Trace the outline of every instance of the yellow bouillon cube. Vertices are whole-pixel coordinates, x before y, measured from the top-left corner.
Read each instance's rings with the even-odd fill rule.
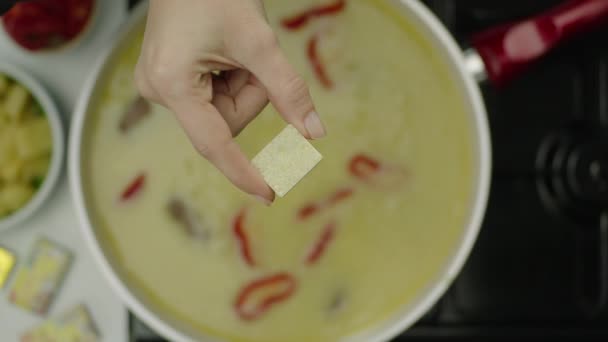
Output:
[[[259,170],[267,183],[275,192],[279,197],[283,197],[322,160],[322,155],[312,146],[308,140],[299,133],[295,127],[288,125],[285,129],[276,136],[252,161],[253,165]]]

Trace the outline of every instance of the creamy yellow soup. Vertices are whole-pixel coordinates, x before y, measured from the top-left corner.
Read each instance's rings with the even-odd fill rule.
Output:
[[[194,150],[172,114],[155,104],[130,124],[125,124],[125,113],[132,109],[136,93],[131,74],[139,52],[143,27],[139,25],[133,36],[112,60],[88,123],[84,156],[89,205],[102,243],[124,280],[151,308],[190,331],[233,341],[331,341],[366,330],[378,324],[415,299],[439,275],[459,241],[472,206],[474,151],[469,117],[447,70],[431,47],[384,0],[349,1],[343,13],[310,21],[302,30],[290,31],[281,26],[281,20],[319,2],[310,0],[295,1],[267,0],[265,9],[287,55],[311,87],[312,96],[328,130],[328,137],[313,143],[325,159],[290,192],[267,209],[240,192]],[[286,125],[270,105],[236,140],[251,158]],[[334,87],[326,88],[315,74],[307,53],[308,40],[318,33],[318,55]],[[279,283],[262,285],[249,292],[246,287],[277,275],[288,277]],[[361,162],[354,171],[348,168],[354,156],[361,154],[373,159]],[[311,205],[321,209],[302,219],[301,214]],[[332,201],[339,190],[347,190],[348,194]]]

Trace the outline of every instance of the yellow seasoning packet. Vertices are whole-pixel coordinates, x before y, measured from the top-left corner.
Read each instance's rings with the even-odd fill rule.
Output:
[[[63,247],[45,238],[41,238],[35,244],[24,265],[20,268],[12,287],[9,297],[9,300],[14,304],[33,313],[46,314],[50,304],[54,298],[70,266],[72,257],[70,252]]]
[[[100,335],[96,326],[89,312],[83,303],[62,314],[59,318],[50,319],[35,327],[25,332],[21,337],[20,342],[96,342],[100,340]]]
[[[8,250],[4,248],[0,247],[0,289],[4,287],[4,285],[7,281],[15,264],[16,260],[14,255]]]
[[[322,160],[322,156],[305,137],[300,134],[294,126],[288,125],[266,146],[253,158],[252,163],[261,173],[265,181],[279,197],[283,197],[302,179]]]

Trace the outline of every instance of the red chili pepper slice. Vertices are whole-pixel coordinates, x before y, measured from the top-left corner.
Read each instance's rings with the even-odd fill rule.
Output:
[[[286,300],[293,295],[297,287],[296,279],[290,274],[285,272],[280,272],[254,281],[242,288],[234,304],[235,311],[240,318],[246,321],[251,321],[259,318],[275,305]],[[275,287],[277,291],[272,292],[268,295],[249,305],[253,301],[252,297],[259,293],[264,293]]]
[[[322,256],[325,252],[329,244],[333,239],[335,234],[336,226],[335,222],[331,222],[325,226],[319,238],[309,253],[306,258],[306,264],[311,265],[316,263]]]
[[[409,177],[409,173],[406,168],[396,164],[390,164],[384,163],[363,154],[357,154],[349,161],[348,168],[351,175],[375,187],[390,190],[399,188]]]
[[[300,209],[298,212],[298,217],[300,220],[304,220],[312,216],[317,213],[320,209],[318,205],[314,204],[308,204]]]
[[[313,68],[314,73],[320,82],[324,87],[329,89],[333,87],[333,83],[330,79],[327,74],[324,66],[322,63],[318,54],[318,36],[313,36],[308,43],[308,47],[307,51],[309,60]]]
[[[351,158],[348,167],[351,174],[359,179],[366,180],[370,178],[370,176],[380,171],[382,165],[378,161],[366,155],[362,154],[358,154]]]
[[[296,30],[303,27],[309,20],[313,18],[318,17],[329,15],[335,15],[339,13],[344,10],[346,4],[346,0],[339,0],[334,3],[322,6],[314,7],[301,13],[288,18],[284,19],[281,23],[283,27],[289,30]]]
[[[140,192],[143,187],[144,186],[146,177],[144,173],[141,173],[130,183],[129,184],[122,193],[121,196],[121,200],[124,201],[130,200],[132,198],[138,193]]]
[[[239,245],[240,252],[242,257],[246,264],[252,267],[256,265],[252,254],[250,242],[245,230],[244,224],[245,218],[245,210],[242,210],[237,216],[234,221],[233,226],[233,232]]]
[[[329,199],[328,202],[329,204],[334,205],[343,201],[349,198],[354,194],[354,190],[351,188],[343,188],[345,189],[340,189],[334,193],[332,195]]]
[[[354,193],[354,189],[350,188],[343,188],[339,189],[330,195],[329,198],[322,202],[318,203],[311,203],[304,206],[298,211],[297,218],[300,220],[305,220],[315,215],[323,210],[328,209],[351,197]]]

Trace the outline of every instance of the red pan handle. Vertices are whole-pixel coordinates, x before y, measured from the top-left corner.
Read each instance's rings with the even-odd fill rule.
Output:
[[[512,23],[487,30],[473,36],[471,42],[485,65],[486,73],[492,83],[499,86],[504,84],[512,79],[554,48],[569,39],[597,28],[608,23],[608,0],[570,0],[537,16],[523,21]]]

